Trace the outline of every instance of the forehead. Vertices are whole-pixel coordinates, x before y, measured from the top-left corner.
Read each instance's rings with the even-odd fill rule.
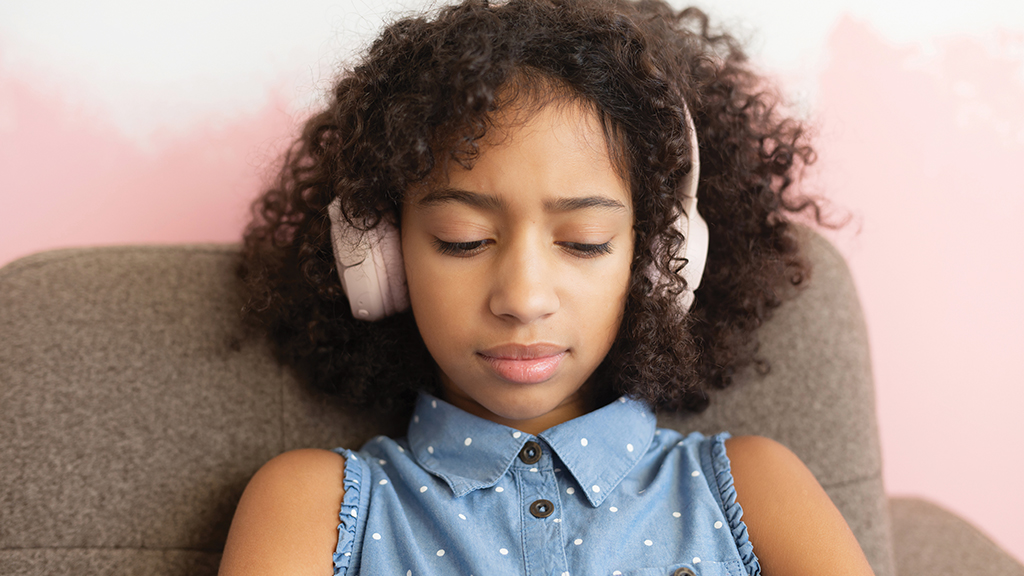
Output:
[[[540,103],[532,99],[519,99],[500,108],[489,116],[486,133],[476,141],[474,150],[458,149],[442,155],[438,166],[426,181],[408,191],[406,201],[416,202],[428,194],[456,183],[474,189],[500,192],[511,183],[525,187],[532,185],[552,193],[559,192],[561,196],[600,192],[614,196],[627,206],[631,203],[628,175],[617,152],[622,147],[616,145],[595,107],[579,100],[559,98]]]

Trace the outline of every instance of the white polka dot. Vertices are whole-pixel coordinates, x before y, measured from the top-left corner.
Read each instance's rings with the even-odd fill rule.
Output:
[[[692,564],[697,564],[701,562],[701,559],[698,557],[694,557],[692,561],[694,563]]]
[[[626,402],[626,398],[623,396],[624,397],[620,397],[619,400],[620,403],[624,403]]]
[[[574,544],[577,545],[577,546],[582,544],[583,540],[579,538],[578,538],[574,540]]]
[[[570,576],[570,573],[566,571],[561,574],[561,576]]]
[[[698,477],[700,476],[700,472],[696,470],[694,470],[691,474],[692,477]]]
[[[388,464],[387,463],[387,461],[383,459],[381,459],[378,461],[381,466]]]
[[[420,493],[425,493],[428,489],[428,487],[426,486],[421,486],[420,490],[419,488]]]
[[[655,435],[659,435],[661,434],[661,430],[656,430]]]
[[[432,400],[431,402],[432,408],[436,408],[437,407],[437,403],[436,400]],[[443,551],[440,551],[442,552],[438,554],[440,555],[444,554],[443,553]]]
[[[672,513],[673,517],[678,518],[682,517],[681,516],[681,513],[677,511]]]
[[[595,484],[592,488],[593,492],[598,493],[601,491],[600,486],[596,485]]]
[[[645,492],[645,489],[643,489],[639,491],[637,495],[642,494]]]
[[[554,471],[556,473],[558,473],[562,471],[562,469],[560,468],[555,468]]]
[[[512,432],[512,434],[513,438],[517,439],[521,437],[521,432],[517,430],[516,430]]]
[[[397,448],[400,453],[404,453],[404,449],[400,446],[397,447]]]
[[[408,570],[406,576],[412,576],[412,574],[411,570]]]
[[[649,540],[645,540],[644,543],[647,546],[652,546],[653,544],[653,542],[652,541],[648,539]]]
[[[566,493],[570,495],[574,494],[575,491],[573,487],[569,487],[566,489]]]
[[[720,521],[716,521],[714,525],[714,528],[717,529],[721,529],[723,525],[724,524]]]
[[[560,518],[556,518],[552,520],[554,521],[552,522],[556,523],[560,523],[561,521],[561,519]]]
[[[458,516],[460,519],[465,520],[466,520],[466,516],[465,515],[460,513]]]
[[[529,472],[536,473],[540,471],[536,468],[531,468]]]
[[[679,441],[678,443],[677,441],[677,446],[683,446],[684,444],[684,442],[683,441]]]
[[[428,446],[427,449],[428,453],[432,454],[434,453],[434,449],[432,446]]]
[[[358,458],[355,454],[351,454],[350,457],[353,460],[358,460]]]
[[[472,438],[468,437],[464,440],[465,447],[466,446],[470,446],[472,442]]]
[[[612,573],[613,576],[621,576],[622,574],[622,572],[617,570]]]
[[[350,511],[350,516],[355,517],[357,517],[357,511],[358,510],[354,509]]]
[[[445,551],[443,549],[439,549],[436,554],[439,557],[443,556],[445,553]]]
[[[626,448],[628,452],[633,452],[634,450],[634,446],[631,444],[627,444]]]
[[[508,550],[504,548],[499,549],[499,553],[503,555],[507,555],[508,554]]]
[[[418,415],[414,415],[413,421],[415,422],[413,423],[418,423],[419,421],[420,420]]]
[[[581,438],[580,442],[583,447],[584,445],[584,447],[588,445],[588,440],[585,438]]]
[[[504,491],[503,487],[499,486],[495,488],[495,492],[500,493]]]
[[[379,481],[380,486],[381,485],[387,485],[388,483],[389,482],[385,479],[383,479]]]
[[[350,552],[347,552],[343,555],[347,557],[351,556],[351,553]]]
[[[618,511],[618,508],[614,506],[611,506],[609,509],[609,511],[614,513]]]
[[[378,533],[374,533],[371,537],[375,540],[379,540],[381,539],[381,535]]]

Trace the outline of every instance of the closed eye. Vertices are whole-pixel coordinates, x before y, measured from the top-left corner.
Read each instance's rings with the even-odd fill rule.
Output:
[[[438,252],[444,255],[459,257],[468,257],[480,252],[487,243],[492,242],[489,240],[485,240],[466,242],[448,242],[435,238],[433,243]]]
[[[493,240],[484,240],[464,242],[448,242],[435,238],[433,243],[438,252],[444,255],[459,257],[470,257],[483,250],[486,245],[493,243]],[[600,244],[591,244],[571,242],[558,242],[557,244],[571,254],[579,258],[593,258],[612,253],[611,241]]]
[[[581,258],[592,258],[612,253],[611,240],[602,244],[589,244],[570,242],[560,242],[558,244],[575,255]]]

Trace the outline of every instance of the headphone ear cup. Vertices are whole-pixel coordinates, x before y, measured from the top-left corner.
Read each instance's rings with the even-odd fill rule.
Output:
[[[409,308],[409,301],[408,290],[404,268],[404,262],[401,249],[401,239],[399,230],[389,222],[381,222],[379,226],[381,233],[379,239],[372,247],[375,263],[380,263],[376,268],[380,290],[383,298],[385,315],[392,315],[405,310]]]
[[[686,228],[683,232],[685,242],[680,257],[687,259],[681,274],[686,283],[686,289],[680,296],[680,303],[684,311],[689,311],[695,298],[695,290],[699,287],[705,267],[709,240],[709,233],[707,224],[697,209],[697,194],[700,172],[699,142],[697,138],[697,131],[688,107],[684,101],[685,121],[689,132],[691,169],[684,179],[682,193],[682,203],[683,213],[678,220],[686,219]]]
[[[706,222],[696,209],[696,201],[694,197],[691,216],[688,220],[688,236],[685,240],[685,246],[680,256],[687,260],[686,264],[680,273],[686,282],[686,290],[680,294],[680,301],[684,310],[688,311],[692,305],[695,298],[694,292],[700,285],[705,267],[709,242],[709,230]]]
[[[706,262],[709,239],[708,227],[706,222],[696,209],[696,198],[685,198],[684,203],[684,212],[673,222],[672,226],[683,235],[683,245],[674,258],[685,259],[686,263],[680,273],[686,284],[685,290],[679,294],[679,303],[684,311],[689,311],[695,299],[694,291],[698,288],[701,282]],[[660,271],[652,264],[648,270],[648,275],[655,287],[661,282],[662,278]]]
[[[327,208],[331,224],[331,238],[339,277],[344,291],[349,300],[353,317],[361,320],[374,321],[407,309],[409,304],[401,251],[400,234],[395,226],[385,221],[380,222],[377,227],[364,231],[351,226],[342,215],[340,200],[336,198]]]
[[[706,222],[697,210],[697,193],[700,170],[699,144],[693,119],[684,101],[685,120],[689,131],[691,159],[690,172],[684,176],[681,189],[682,201],[682,212],[671,225],[683,235],[683,245],[676,257],[687,260],[680,274],[686,283],[686,288],[679,296],[679,302],[684,312],[688,312],[695,299],[695,291],[700,285],[706,263],[709,240],[709,230]],[[661,280],[661,274],[653,264],[647,272],[656,288]]]

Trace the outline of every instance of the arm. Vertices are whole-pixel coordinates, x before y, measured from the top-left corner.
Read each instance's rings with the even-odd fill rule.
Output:
[[[864,576],[874,574],[856,539],[840,513],[805,465],[787,448],[771,439],[755,436],[741,436],[726,440],[726,449],[731,465],[736,491],[751,542],[765,576],[835,575]]]
[[[338,540],[339,511],[344,495],[343,481],[345,460],[341,455],[325,450],[304,449],[287,452],[277,456],[260,468],[247,485],[234,515],[222,557],[219,576],[290,576],[331,575],[333,571],[332,556]]]

